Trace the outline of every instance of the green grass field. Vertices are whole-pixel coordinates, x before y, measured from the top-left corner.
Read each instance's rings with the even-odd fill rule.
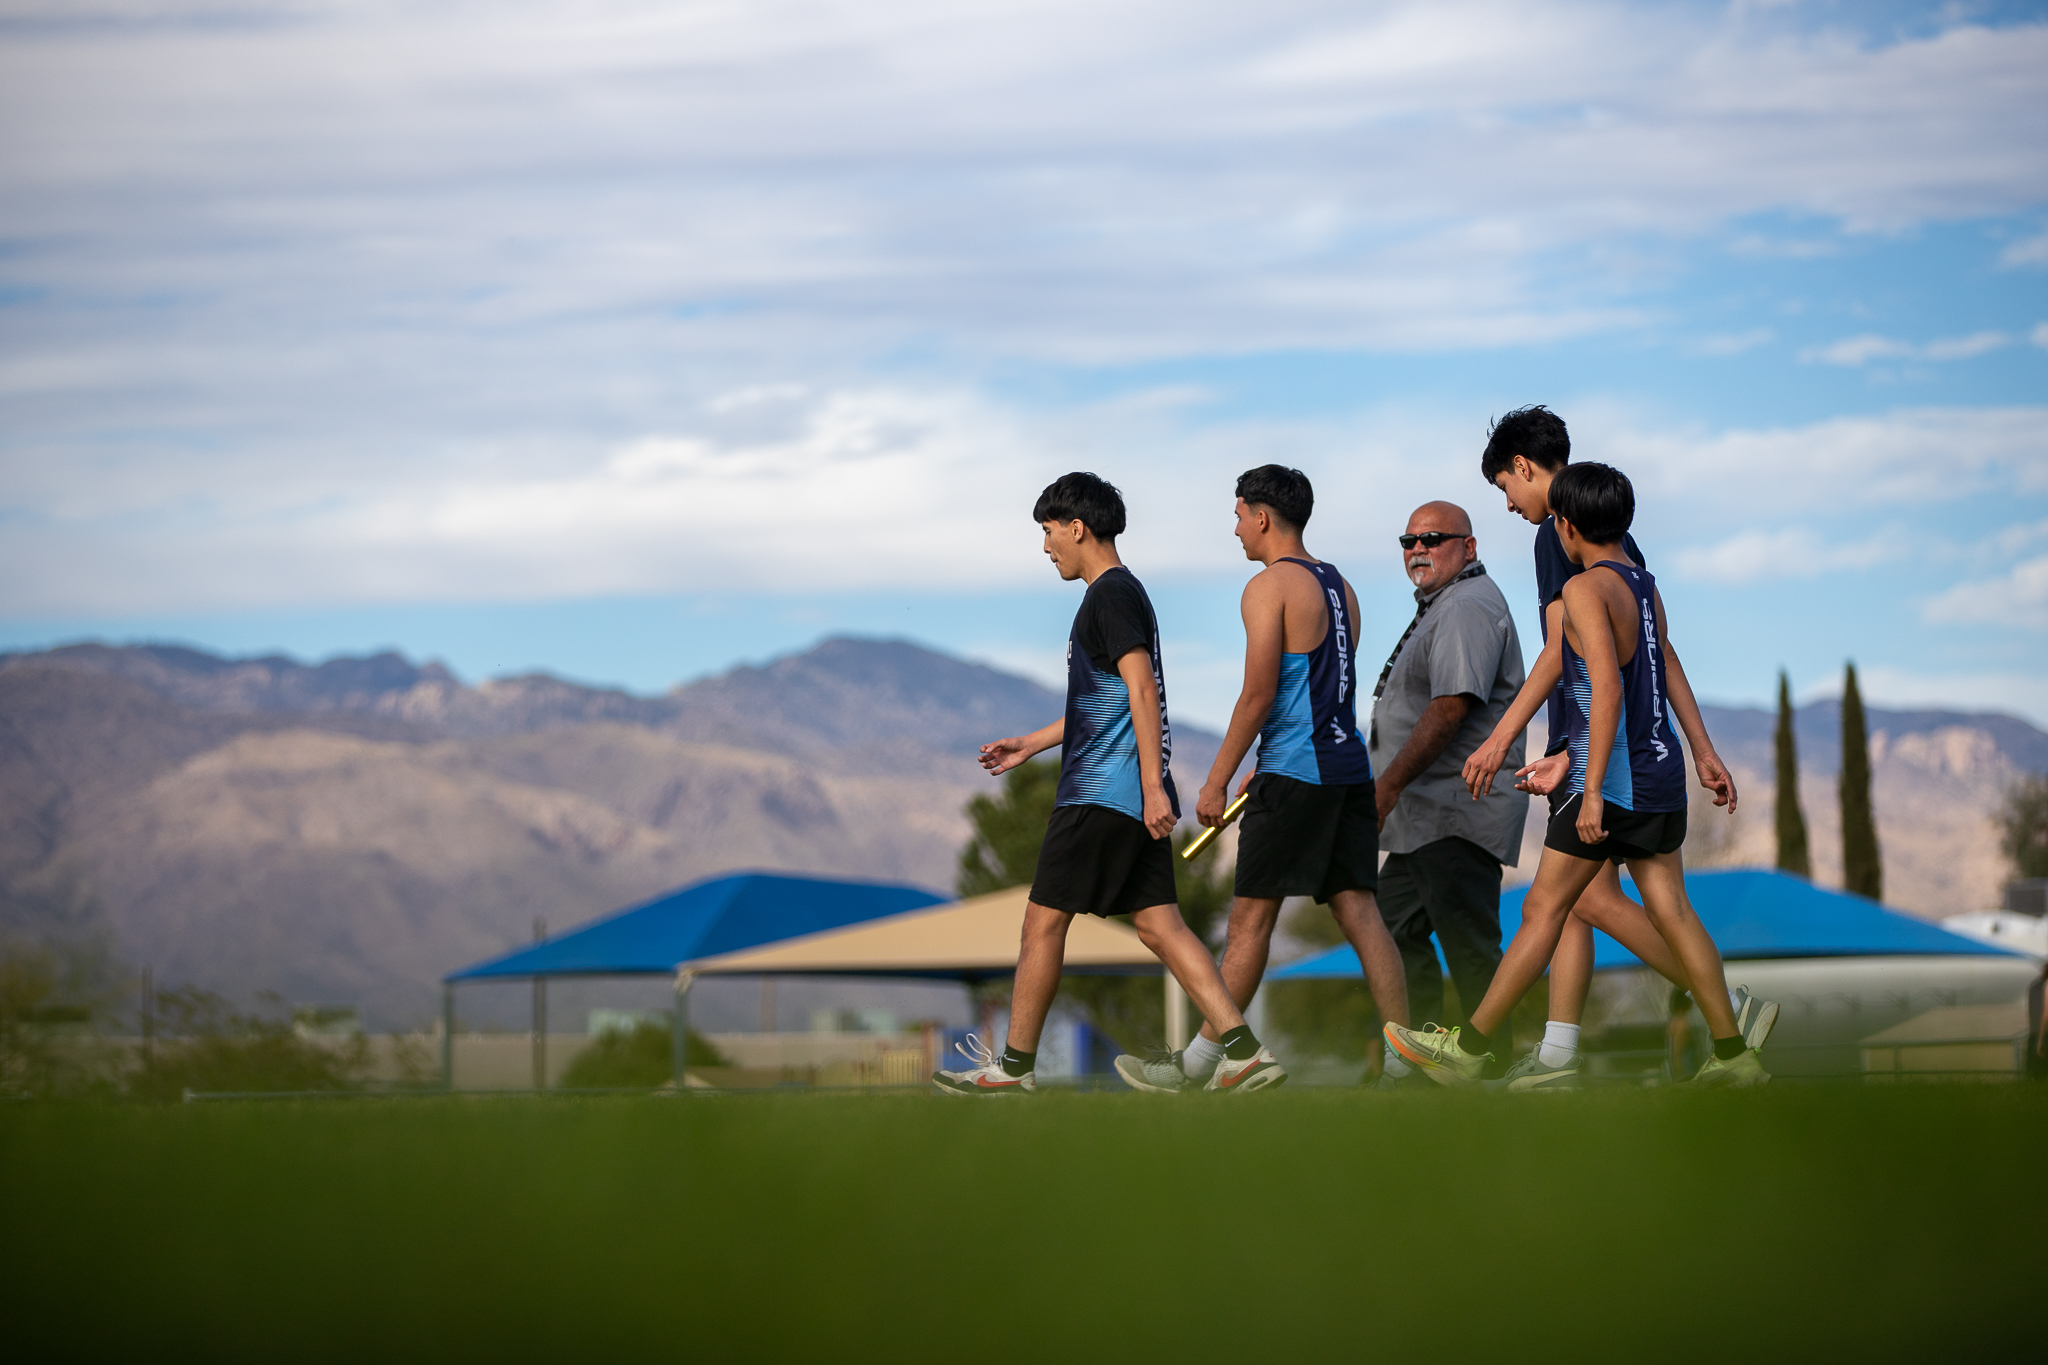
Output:
[[[1236,1099],[1059,1094],[981,1102],[912,1095],[791,1094],[698,1098],[352,1101],[95,1108],[19,1104],[0,1110],[6,1265],[0,1271],[9,1337],[87,1355],[193,1349],[215,1358],[499,1358],[885,1361],[1135,1359],[1674,1360],[1948,1358],[2040,1341],[2048,1204],[2040,1176],[2048,1087],[1785,1088],[1744,1094],[1633,1091],[1519,1098],[1307,1090]]]

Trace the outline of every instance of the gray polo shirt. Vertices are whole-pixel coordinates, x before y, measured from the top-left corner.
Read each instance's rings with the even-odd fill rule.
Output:
[[[1525,762],[1524,740],[1518,736],[1490,795],[1473,802],[1460,774],[1465,760],[1481,745],[1508,710],[1526,678],[1517,632],[1506,600],[1490,575],[1451,582],[1432,597],[1414,596],[1429,607],[1396,658],[1384,691],[1373,705],[1370,750],[1374,773],[1386,772],[1432,699],[1466,693],[1484,699],[1467,716],[1445,751],[1402,793],[1381,834],[1380,848],[1391,853],[1407,853],[1446,837],[1462,837],[1510,865],[1517,863],[1529,797],[1513,788],[1513,772]]]

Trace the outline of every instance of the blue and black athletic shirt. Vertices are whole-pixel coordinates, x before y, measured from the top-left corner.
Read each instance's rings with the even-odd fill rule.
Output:
[[[1282,775],[1316,785],[1355,785],[1372,780],[1369,751],[1356,726],[1355,707],[1357,680],[1354,628],[1349,619],[1344,579],[1332,565],[1291,558],[1285,560],[1310,570],[1321,586],[1330,618],[1321,644],[1306,653],[1282,653],[1277,693],[1261,733],[1256,772]]]
[[[1061,769],[1056,791],[1055,806],[1098,805],[1143,819],[1142,778],[1128,686],[1116,669],[1117,661],[1134,649],[1147,649],[1159,695],[1162,769],[1167,796],[1177,819],[1178,800],[1170,769],[1171,739],[1155,613],[1141,584],[1127,568],[1119,566],[1103,572],[1089,586],[1073,623],[1068,646],[1068,685]]]
[[[1666,812],[1686,809],[1687,798],[1684,757],[1665,704],[1665,658],[1655,616],[1655,580],[1646,570],[1609,560],[1595,566],[1615,571],[1629,587],[1637,603],[1639,633],[1634,654],[1621,668],[1622,703],[1614,745],[1600,791],[1604,802],[1635,812]],[[1591,686],[1586,663],[1567,639],[1564,643],[1565,682],[1573,698],[1568,733],[1571,758],[1569,793],[1584,792],[1590,727]]]
[[[1564,552],[1553,518],[1546,518],[1537,529],[1534,547],[1539,627],[1544,643],[1548,641],[1547,607],[1560,596],[1567,581],[1582,571]],[[1571,703],[1568,677],[1562,676],[1548,701],[1546,710],[1547,744],[1544,757],[1551,756],[1565,749]],[[1630,535],[1624,532],[1623,549],[1636,565],[1647,568],[1646,560]]]

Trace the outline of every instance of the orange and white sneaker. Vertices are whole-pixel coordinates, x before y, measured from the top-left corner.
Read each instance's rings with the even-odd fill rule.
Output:
[[[1254,1056],[1240,1061],[1225,1057],[1217,1063],[1215,1071],[1204,1088],[1209,1092],[1247,1093],[1280,1085],[1286,1080],[1286,1072],[1271,1051],[1262,1045]]]
[[[933,1084],[944,1093],[958,1095],[1012,1095],[1035,1091],[1035,1071],[1012,1077],[1001,1065],[1001,1054],[984,1045],[977,1035],[970,1033],[965,1043],[956,1044],[956,1049],[976,1065],[964,1071],[937,1070],[932,1077]]]

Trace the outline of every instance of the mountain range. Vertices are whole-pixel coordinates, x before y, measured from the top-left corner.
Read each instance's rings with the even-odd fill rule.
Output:
[[[1036,682],[901,641],[832,638],[807,651],[644,697],[538,675],[468,685],[441,666],[387,654],[307,665],[284,657],[229,659],[180,647],[84,645],[0,657],[0,928],[21,937],[98,943],[121,961],[238,996],[273,988],[291,999],[358,1002],[380,1024],[414,1024],[432,1013],[440,974],[528,939],[537,916],[558,930],[696,878],[747,866],[881,878],[948,889],[967,829],[964,802],[993,786],[972,760],[978,742],[1033,729],[1060,714],[1061,697]],[[1928,915],[1988,905],[2003,878],[1990,814],[2017,773],[2048,770],[2048,734],[2007,716],[1871,710],[1872,752],[1889,902]],[[1771,862],[1771,715],[1757,710],[1708,708],[1708,725],[1746,791],[1735,818],[1697,816],[1694,862]],[[1800,710],[1798,728],[1817,880],[1840,880],[1832,777],[1839,750],[1838,711],[1822,703]],[[1175,768],[1184,793],[1193,792],[1216,750],[1216,735],[1177,724]]]

